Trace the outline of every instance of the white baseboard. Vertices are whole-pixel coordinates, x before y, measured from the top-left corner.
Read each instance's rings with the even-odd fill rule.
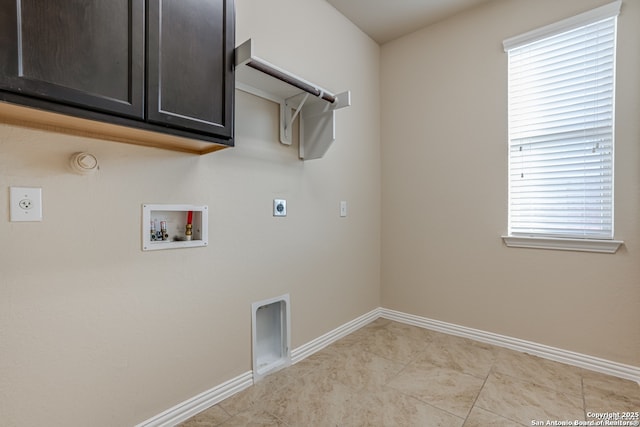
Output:
[[[383,308],[377,308],[291,351],[292,363],[296,363],[315,353],[343,337],[355,331],[380,317],[448,334],[462,337],[530,354],[590,370],[634,381],[640,383],[640,367],[636,367],[519,339],[413,315]],[[253,385],[253,372],[249,371],[171,408],[164,412],[137,425],[134,427],[171,427]]]
[[[245,389],[253,385],[253,371],[249,371],[183,402],[135,426],[136,427],[172,427],[179,423],[184,421],[200,412]]]
[[[631,380],[640,383],[640,367],[631,366],[587,355],[540,344],[515,338],[453,324],[404,313],[387,309],[380,308],[380,317],[452,335],[459,336],[494,345],[534,355],[551,360],[618,377]]]
[[[164,412],[137,425],[134,427],[172,427],[185,420],[235,394],[253,385],[253,371],[249,371],[226,382],[200,394],[169,409]],[[380,317],[380,309],[377,308],[297,348],[291,351],[292,364],[298,362],[376,319]]]
[[[381,308],[377,308],[353,320],[348,322],[329,332],[297,348],[292,350],[291,354],[292,358],[292,363],[296,363],[313,354],[343,337],[357,330],[380,317]]]

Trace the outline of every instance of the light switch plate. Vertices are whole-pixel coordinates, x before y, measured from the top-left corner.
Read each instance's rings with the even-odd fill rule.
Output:
[[[10,187],[10,221],[15,222],[42,221],[42,188],[20,187]]]
[[[341,201],[340,204],[340,217],[347,217],[347,202],[345,201]]]

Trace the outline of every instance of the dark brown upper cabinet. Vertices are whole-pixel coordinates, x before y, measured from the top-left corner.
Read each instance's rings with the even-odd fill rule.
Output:
[[[136,128],[144,132],[157,132],[229,146],[233,144],[235,14],[232,0],[0,0],[0,101],[115,125]],[[192,150],[184,142],[179,146],[186,151],[203,152],[214,151],[200,144]],[[6,107],[0,105],[0,116],[4,115]]]
[[[144,118],[144,71],[145,13],[143,0],[84,1],[80,0],[0,0],[2,4],[2,14],[0,26],[2,33],[2,48],[0,52],[0,83],[4,89],[31,96],[128,116]]]
[[[232,102],[225,102],[224,97],[234,93],[234,80],[228,77],[226,64],[228,53],[234,49],[234,43],[229,44],[230,38],[226,37],[224,30],[227,26],[225,9],[231,2],[206,0],[159,0],[150,2],[148,8],[148,117],[150,121],[185,127],[218,134],[231,137],[231,125],[228,119],[233,115]]]

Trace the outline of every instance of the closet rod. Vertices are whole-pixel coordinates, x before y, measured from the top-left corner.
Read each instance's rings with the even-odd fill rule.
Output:
[[[325,100],[331,103],[335,103],[337,99],[335,95],[321,90],[314,86],[298,79],[286,73],[272,67],[267,64],[257,61],[255,57],[245,64],[248,66],[271,76],[310,94]]]

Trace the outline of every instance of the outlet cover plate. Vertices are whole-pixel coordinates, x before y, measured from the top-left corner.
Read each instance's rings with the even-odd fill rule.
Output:
[[[273,206],[273,216],[279,217],[283,217],[287,215],[286,206],[286,200],[282,199],[274,199]]]
[[[13,222],[42,221],[42,188],[22,187],[10,187],[10,220]]]

